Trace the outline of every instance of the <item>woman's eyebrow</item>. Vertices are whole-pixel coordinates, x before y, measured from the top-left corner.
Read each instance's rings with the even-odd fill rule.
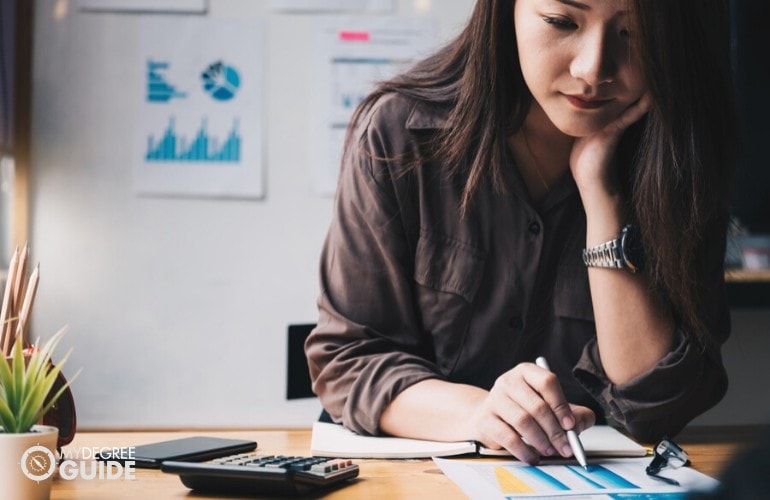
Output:
[[[573,0],[556,0],[557,2],[570,6],[583,10],[590,10],[591,7],[589,5]]]
[[[574,0],[553,0],[553,1],[585,11],[589,11],[592,7],[590,5]],[[628,10],[619,10],[614,16],[626,15],[628,14]]]

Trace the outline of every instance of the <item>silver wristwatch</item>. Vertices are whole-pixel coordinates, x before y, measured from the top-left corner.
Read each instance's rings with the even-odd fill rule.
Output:
[[[644,251],[640,236],[635,227],[631,225],[627,225],[621,231],[620,235],[616,238],[596,246],[584,249],[582,253],[584,264],[588,267],[614,268],[619,269],[625,268],[634,273],[641,271],[644,265]]]

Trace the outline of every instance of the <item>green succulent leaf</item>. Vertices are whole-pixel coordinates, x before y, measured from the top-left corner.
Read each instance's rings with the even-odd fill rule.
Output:
[[[27,433],[52,407],[79,373],[52,395],[51,392],[62,367],[72,353],[71,349],[55,367],[51,361],[52,354],[68,329],[64,327],[39,348],[25,356],[22,339],[16,338],[10,357],[0,356],[0,424],[6,433]]]

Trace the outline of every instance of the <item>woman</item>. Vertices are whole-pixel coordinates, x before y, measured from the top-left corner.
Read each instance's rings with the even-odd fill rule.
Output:
[[[306,344],[314,389],[333,419],[358,432],[442,440],[473,439],[533,464],[541,456],[572,455],[564,430],[582,430],[609,417],[644,442],[676,434],[688,421],[720,400],[728,387],[719,349],[729,334],[729,313],[724,294],[723,263],[735,131],[728,54],[727,9],[724,0],[625,1],[581,0],[478,0],[469,22],[458,38],[405,74],[380,85],[358,108],[348,134],[332,223],[321,258],[320,320]],[[538,355],[548,358],[552,373],[532,363]]]

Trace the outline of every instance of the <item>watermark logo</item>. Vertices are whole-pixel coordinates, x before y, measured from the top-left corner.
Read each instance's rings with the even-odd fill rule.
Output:
[[[70,450],[62,450],[59,459],[59,477],[65,480],[72,480],[78,478],[86,480],[100,479],[107,480],[124,479],[131,480],[135,479],[135,460],[134,447],[113,448],[101,447],[92,447]],[[55,471],[57,462],[56,455],[46,447],[40,445],[36,445],[29,448],[23,453],[20,465],[25,476],[32,480],[39,482],[49,478]]]
[[[41,445],[36,445],[29,448],[24,452],[20,463],[22,471],[27,478],[39,482],[48,478],[54,473],[56,465],[56,457],[49,449]]]

